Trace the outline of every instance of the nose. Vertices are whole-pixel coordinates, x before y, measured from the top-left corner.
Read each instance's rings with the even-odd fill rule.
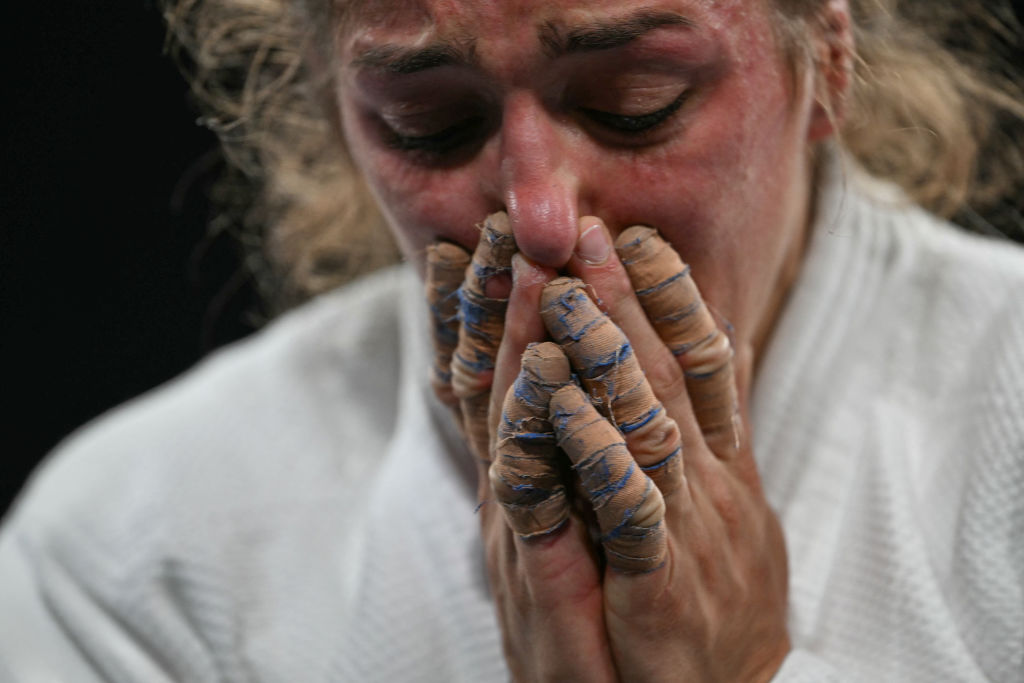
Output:
[[[537,100],[527,95],[508,98],[503,114],[500,147],[500,181],[502,196],[519,251],[535,263],[557,269],[562,268],[568,261],[575,245],[578,229],[580,181],[565,132]]]

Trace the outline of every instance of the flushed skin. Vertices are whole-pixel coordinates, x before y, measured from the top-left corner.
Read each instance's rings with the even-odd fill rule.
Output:
[[[625,6],[619,1],[579,2],[422,0],[391,3],[352,20],[340,39],[339,103],[350,148],[407,254],[420,264],[425,247],[439,236],[474,249],[480,218],[500,209],[507,209],[517,244],[529,261],[551,268],[564,268],[573,250],[580,216],[599,215],[614,234],[633,224],[654,225],[690,264],[705,294],[742,335],[755,339],[769,327],[778,291],[800,255],[807,220],[811,171],[809,141],[827,134],[809,76],[792,79],[775,43],[770,6],[757,0],[659,0]],[[581,27],[617,20],[641,10],[684,15],[693,25],[665,26],[614,49],[550,57],[543,26],[552,24],[563,38]],[[439,45],[472,52],[476,65],[449,65],[408,73],[394,73],[360,63],[370,50],[384,46],[411,48]],[[395,148],[393,136],[421,137],[459,126],[468,115],[482,122],[464,134],[466,143],[441,154]],[[662,109],[683,96],[676,114],[639,136],[608,128],[586,112],[594,110],[630,117]]]
[[[741,425],[745,417],[754,357],[771,327],[800,258],[810,213],[813,146],[832,131],[823,105],[842,94],[846,39],[845,2],[827,2],[820,35],[809,36],[816,64],[799,63],[794,76],[775,41],[774,8],[758,0],[654,0],[642,3],[518,0],[488,3],[465,0],[410,0],[374,6],[356,14],[339,35],[338,99],[349,146],[407,255],[419,265],[426,246],[441,238],[475,250],[480,217],[504,209],[518,253],[512,258],[514,285],[490,297],[508,296],[503,328],[492,369],[469,378],[490,391],[489,410],[470,419],[486,425],[487,439],[468,439],[481,464],[481,501],[492,496],[486,466],[502,415],[501,403],[520,371],[520,358],[527,345],[552,337],[540,314],[543,288],[560,273],[577,277],[594,292],[631,346],[655,397],[678,428],[683,462],[663,496],[664,561],[648,572],[619,572],[601,566],[582,517],[574,513],[553,533],[529,541],[510,531],[500,507],[485,505],[480,512],[489,572],[511,673],[520,680],[768,680],[790,649],[785,623],[786,559],[780,530],[763,497],[748,439],[712,439],[695,416],[710,410],[701,396],[688,396],[684,359],[677,359],[655,329],[612,245],[613,238],[632,224],[653,225],[692,268],[692,276],[719,316],[733,324],[733,359],[725,375],[735,387]]]

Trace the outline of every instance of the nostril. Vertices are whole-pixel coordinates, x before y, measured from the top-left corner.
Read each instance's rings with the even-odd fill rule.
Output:
[[[522,250],[523,254],[536,264],[559,271],[565,268],[569,260],[571,253],[571,248],[559,249],[545,245],[545,246],[537,248],[525,248]]]

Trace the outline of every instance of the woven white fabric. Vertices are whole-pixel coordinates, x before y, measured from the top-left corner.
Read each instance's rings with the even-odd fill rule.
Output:
[[[47,462],[5,522],[0,541],[0,678],[15,681],[498,681],[508,679],[483,572],[472,483],[449,425],[426,390],[426,344],[418,285],[407,271],[389,271],[311,303],[254,338],[216,355],[182,378],[121,408],[75,435]],[[792,652],[776,679],[783,681],[1024,681],[1024,353],[1024,251],[1007,244],[967,236],[837,172],[823,198],[805,266],[758,374],[753,408],[756,449],[768,495],[783,521],[790,556]]]

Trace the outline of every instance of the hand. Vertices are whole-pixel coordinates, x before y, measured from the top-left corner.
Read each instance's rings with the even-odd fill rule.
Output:
[[[568,269],[602,297],[609,319],[576,283],[563,281],[544,287],[553,274],[530,266],[518,256],[516,281],[509,298],[505,329],[490,378],[495,395],[507,395],[500,429],[492,406],[486,450],[477,451],[485,461],[496,436],[490,479],[509,524],[485,505],[482,520],[492,584],[495,589],[510,667],[516,679],[631,680],[755,680],[771,678],[790,647],[785,627],[786,567],[781,532],[763,497],[745,429],[750,349],[738,351],[735,374],[727,337],[718,330],[676,254],[652,232],[633,229],[619,238],[619,249],[627,268],[613,255],[596,266],[574,258]],[[514,388],[506,392],[517,372],[519,355],[528,342],[543,339],[547,331],[560,344],[589,393],[584,394],[568,381],[568,368],[552,345],[533,348],[525,357]],[[587,516],[595,516],[601,544],[591,543]],[[568,472],[562,451],[575,465],[575,474]],[[544,320],[537,314],[543,296]]]

